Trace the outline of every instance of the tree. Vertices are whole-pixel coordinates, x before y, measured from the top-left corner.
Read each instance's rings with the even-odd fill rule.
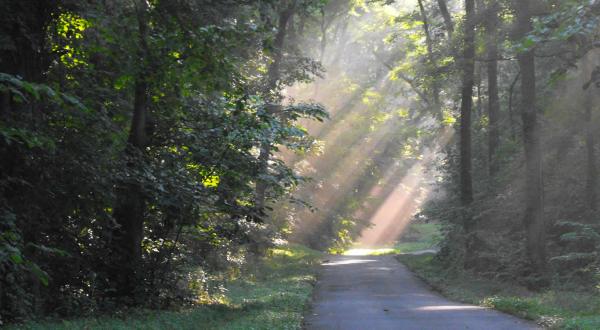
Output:
[[[449,41],[450,39],[451,41],[454,33],[454,23],[453,23],[451,15],[448,8],[446,0],[437,0],[440,11],[444,20],[444,22],[447,32]]]
[[[488,99],[488,116],[489,122],[488,127],[489,131],[488,136],[488,163],[489,173],[492,177],[497,173],[498,169],[497,150],[499,146],[499,124],[500,106],[498,82],[498,26],[499,22],[498,11],[498,3],[495,1],[490,1],[486,10],[486,19],[487,57]]]
[[[461,61],[462,79],[462,85],[460,115],[460,185],[461,199],[463,206],[468,206],[473,202],[472,163],[471,118],[472,116],[474,76],[475,60],[475,4],[474,0],[465,0],[465,11],[463,57]]]
[[[590,210],[595,211],[597,210],[597,168],[595,138],[595,131],[593,123],[594,95],[600,70],[598,67],[594,68],[591,67],[589,59],[584,59],[583,72],[586,73],[590,72],[589,82],[583,85],[584,94],[584,103],[585,111],[583,116],[585,129],[586,151],[586,193]]]
[[[432,72],[437,72],[437,66],[436,59],[434,51],[434,42],[431,34],[429,21],[427,15],[423,2],[423,0],[418,0],[418,4],[422,22],[423,22],[423,29],[425,36],[427,51],[428,66]],[[433,102],[432,107],[433,107],[432,112],[441,120],[443,117],[441,105],[440,100],[440,90],[437,79],[434,79],[431,89],[431,97]]]
[[[273,58],[268,70],[267,79],[264,94],[266,102],[265,111],[267,116],[274,116],[276,121],[281,114],[280,107],[281,98],[280,91],[281,67],[284,53],[285,41],[288,29],[288,25],[295,12],[297,3],[297,0],[290,0],[283,4],[279,13],[279,18],[277,31],[273,45]],[[268,184],[266,179],[258,177],[256,185],[256,191],[255,206],[260,215],[264,213]],[[264,175],[268,175],[268,170],[272,149],[272,139],[267,139],[261,144],[259,159],[260,166],[259,170]]]
[[[251,223],[256,217],[255,199],[257,178],[266,182],[269,201],[288,195],[302,178],[282,161],[265,152],[259,160],[255,152],[267,140],[273,153],[279,145],[294,150],[310,150],[312,141],[298,123],[301,118],[324,119],[328,113],[318,104],[281,104],[281,89],[298,81],[310,81],[321,68],[316,61],[295,53],[288,62],[282,49],[284,34],[274,42],[271,3],[249,1],[126,1],[117,0],[87,3],[66,1],[6,1],[0,5],[9,15],[0,22],[0,147],[0,319],[13,321],[58,310],[74,316],[89,311],[91,307],[109,310],[126,304],[153,307],[180,303],[196,293],[183,289],[180,283],[197,280],[182,266],[207,273],[241,265],[230,262],[226,255],[245,253],[251,233],[269,243],[285,226],[262,216],[262,224]],[[275,104],[277,114],[264,111]]]
[[[525,153],[525,200],[526,208],[524,216],[524,223],[526,230],[526,252],[534,272],[542,275],[546,267],[546,229],[543,214],[543,200],[541,138],[540,125],[538,121],[538,112],[536,98],[536,74],[534,49],[530,47],[524,47],[517,55],[521,76],[521,116],[523,124],[523,141]],[[523,43],[532,29],[532,1],[528,0],[516,1],[515,10],[517,17],[517,35]]]
[[[135,292],[139,279],[139,266],[142,255],[142,240],[144,236],[144,224],[146,203],[142,189],[138,182],[126,182],[119,188],[117,202],[113,215],[117,226],[112,236],[112,252],[114,260],[110,274],[115,286],[115,292],[118,296],[131,297]],[[142,160],[148,141],[147,131],[148,127],[149,88],[148,83],[148,77],[150,73],[148,44],[147,39],[149,34],[148,17],[150,10],[146,1],[142,0],[135,3],[138,31],[138,51],[137,58],[140,64],[135,77],[132,119],[125,154],[127,165],[132,171],[140,170]]]

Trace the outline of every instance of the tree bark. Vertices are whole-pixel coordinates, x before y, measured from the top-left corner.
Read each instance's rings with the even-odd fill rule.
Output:
[[[141,186],[136,182],[126,182],[117,191],[118,199],[113,214],[117,227],[113,232],[112,240],[113,258],[111,268],[111,279],[115,287],[117,296],[124,297],[132,297],[135,293],[139,279],[139,268],[142,254],[141,245],[144,235],[143,230],[145,207],[145,200]],[[147,44],[148,32],[148,7],[145,0],[136,2],[136,7],[138,19],[138,33],[139,45],[138,56],[141,64],[135,78],[133,113],[127,146],[125,152],[127,159],[127,167],[132,170],[139,166],[139,156],[144,153],[148,138],[146,134],[148,108],[149,104],[147,72],[147,64],[148,48]]]
[[[584,87],[585,97],[584,101],[585,107],[584,121],[586,146],[586,193],[589,209],[593,211],[597,211],[597,171],[594,130],[592,111],[594,106],[593,97],[595,93],[595,88],[594,77],[592,76],[590,81],[593,82],[589,85]],[[584,73],[592,73],[593,69],[588,60],[583,67],[584,69]]]
[[[596,211],[597,209],[597,171],[595,147],[594,128],[592,122],[592,104],[591,97],[588,92],[586,103],[586,112],[585,116],[586,122],[586,140],[587,162],[587,177],[586,184],[589,210]]]
[[[517,136],[516,131],[516,124],[514,118],[513,109],[514,101],[514,97],[516,85],[519,81],[520,80],[521,72],[519,71],[513,80],[510,86],[509,91],[508,113],[509,115],[509,122],[511,134],[512,141],[516,140]]]
[[[541,137],[540,127],[537,116],[536,101],[536,86],[534,49],[529,49],[519,53],[517,57],[521,73],[521,113],[523,125],[523,135],[525,154],[526,171],[525,175],[526,207],[524,219],[524,224],[526,228],[526,253],[535,273],[542,275],[546,267],[546,251],[545,224],[543,218],[543,191],[542,170]],[[524,38],[532,29],[531,0],[518,0],[516,4],[518,38]]]
[[[423,0],[418,0],[418,4],[423,24],[423,28],[426,40],[427,49],[428,53],[428,59],[430,70],[434,72],[437,71],[437,66],[434,53],[433,42],[431,35],[429,23],[423,2]],[[432,84],[432,93],[431,97],[433,101],[433,107],[432,111],[434,115],[438,117],[439,120],[443,120],[443,115],[441,107],[440,96],[440,88],[434,73],[434,78]]]
[[[474,12],[474,0],[465,0],[466,19],[464,37],[464,52],[462,64],[463,76],[462,85],[460,132],[460,188],[462,205],[467,207],[472,203],[473,199],[472,176],[472,152],[471,129],[471,122],[473,102],[474,68],[475,49]]]
[[[274,42],[274,47],[273,60],[269,68],[265,93],[265,98],[267,103],[266,110],[268,116],[277,115],[280,99],[278,88],[278,84],[281,76],[281,71],[280,67],[283,59],[283,49],[285,45],[285,41],[288,23],[295,10],[296,0],[292,0],[280,13],[279,17],[278,30]],[[268,184],[265,180],[257,179],[255,197],[255,207],[259,213],[257,220],[264,215],[264,210],[266,203],[266,196]],[[270,141],[266,141],[261,144],[260,153],[258,158],[259,164],[259,173],[268,173],[268,164],[271,154],[272,146]]]
[[[482,70],[483,70],[482,66],[476,63],[475,64],[475,74],[474,78],[475,82],[475,87],[477,99],[476,107],[475,108],[477,116],[476,120],[478,120],[482,118],[484,109],[483,102],[484,97],[483,94],[482,82],[483,84],[482,75]]]
[[[448,40],[452,40],[453,35],[454,31],[454,26],[450,12],[449,12],[446,0],[437,0],[439,9],[444,21],[448,35]]]
[[[487,54],[488,58],[487,65],[488,91],[488,117],[489,121],[488,146],[488,168],[490,176],[495,176],[498,171],[497,152],[499,144],[499,118],[500,108],[498,84],[498,25],[499,21],[498,16],[498,12],[495,3],[492,3],[490,8],[486,26],[487,42]]]

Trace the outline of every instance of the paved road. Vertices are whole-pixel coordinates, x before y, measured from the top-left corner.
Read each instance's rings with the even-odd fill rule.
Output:
[[[312,308],[305,320],[305,330],[326,329],[359,329],[363,330],[396,329],[477,329],[488,330],[505,329],[509,330],[538,329],[535,325],[514,317],[485,308],[452,302],[431,291],[428,287],[391,256],[359,256],[335,256],[324,264],[317,286]]]

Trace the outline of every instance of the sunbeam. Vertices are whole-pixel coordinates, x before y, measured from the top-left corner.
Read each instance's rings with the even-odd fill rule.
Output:
[[[429,178],[432,173],[425,170],[435,159],[440,149],[448,144],[452,136],[452,130],[444,128],[435,148],[426,151],[422,158],[414,165],[392,191],[387,196],[384,201],[371,216],[369,220],[370,227],[363,230],[358,241],[358,246],[367,247],[381,247],[388,246],[394,243],[402,233],[408,224],[414,214],[427,199],[432,188]],[[381,190],[376,187],[371,190],[371,195],[376,195]],[[393,172],[390,172],[385,178],[390,180]]]

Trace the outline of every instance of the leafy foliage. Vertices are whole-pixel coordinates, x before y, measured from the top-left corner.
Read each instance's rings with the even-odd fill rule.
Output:
[[[269,201],[284,200],[303,178],[271,154],[266,169],[257,154],[264,145],[307,153],[316,143],[298,123],[302,119],[323,121],[329,116],[320,104],[297,104],[281,97],[282,116],[266,111],[271,105],[272,95],[280,95],[283,88],[298,82],[309,82],[322,71],[320,63],[303,54],[293,42],[283,48],[278,84],[269,87],[269,69],[277,52],[272,45],[283,3],[244,1],[137,1],[45,2],[12,0],[2,4],[2,11],[11,14],[0,22],[0,188],[0,321],[18,321],[33,317],[76,315],[114,310],[124,305],[151,307],[171,307],[195,303],[213,284],[201,284],[206,275],[239,271],[247,258],[263,252],[283,233],[265,214],[267,210],[256,205],[255,192],[258,180],[266,182]],[[297,16],[310,16],[322,3],[307,0],[298,2]],[[136,287],[130,292],[123,292],[118,273],[134,274]],[[139,230],[139,243],[124,251],[119,240]],[[144,135],[143,147],[135,143],[136,134]],[[143,220],[136,226],[132,210]]]

